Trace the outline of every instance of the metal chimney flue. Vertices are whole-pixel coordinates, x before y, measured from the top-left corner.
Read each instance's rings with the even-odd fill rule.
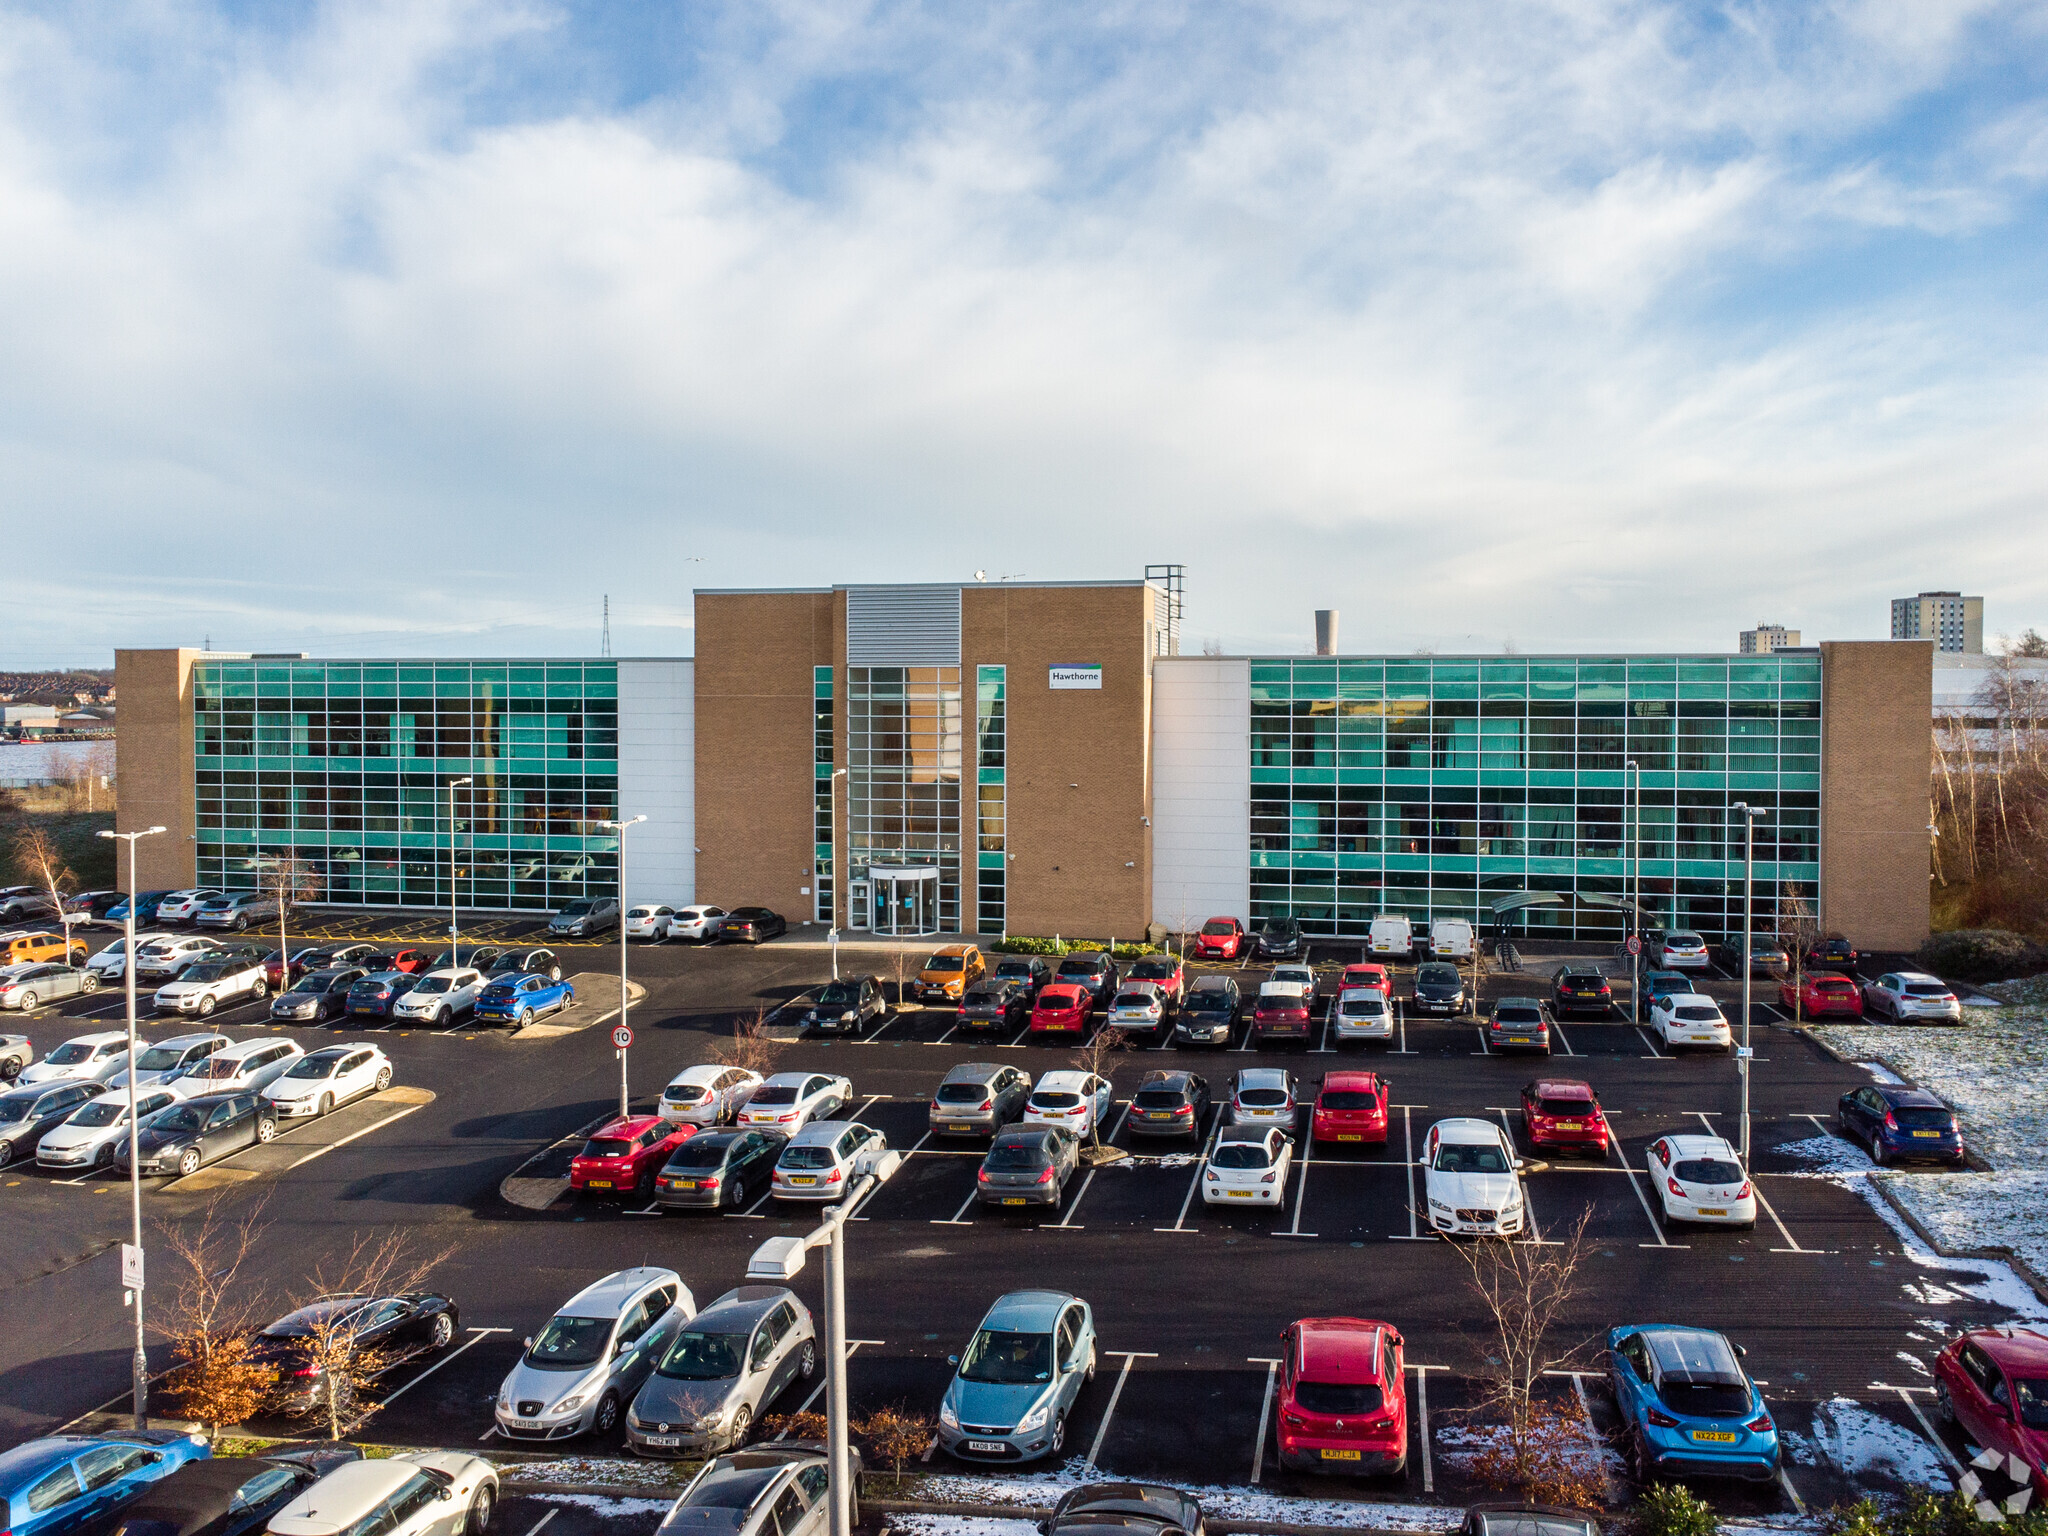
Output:
[[[1322,656],[1333,656],[1337,653],[1339,612],[1333,609],[1315,611],[1315,654]]]

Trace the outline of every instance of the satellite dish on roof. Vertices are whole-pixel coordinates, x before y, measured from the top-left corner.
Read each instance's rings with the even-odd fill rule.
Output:
[[[978,582],[985,582],[987,578],[985,570],[978,569],[974,574],[974,579]]]

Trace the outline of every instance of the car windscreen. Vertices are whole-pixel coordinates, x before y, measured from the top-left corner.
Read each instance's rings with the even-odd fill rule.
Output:
[[[1296,930],[1297,926],[1293,920],[1276,918],[1268,920],[1262,931],[1265,936],[1283,937]]]
[[[670,1156],[667,1166],[673,1169],[714,1169],[723,1164],[730,1142],[726,1140],[696,1137],[676,1148]]]
[[[745,1346],[746,1335],[685,1331],[677,1336],[657,1366],[658,1373],[668,1378],[686,1380],[718,1380],[736,1378],[740,1373],[741,1353]]]
[[[588,914],[593,908],[593,903],[589,900],[576,900],[568,903],[562,908],[559,915],[565,917],[573,917]]]
[[[195,1064],[187,1075],[194,1080],[231,1080],[247,1067],[247,1058],[217,1055]]]
[[[1032,1094],[1031,1103],[1040,1108],[1069,1108],[1081,1104],[1081,1097],[1077,1092],[1065,1091],[1048,1091],[1042,1090]]]
[[[1505,1155],[1497,1145],[1445,1143],[1440,1145],[1434,1167],[1439,1171],[1466,1174],[1497,1174],[1509,1171]]]
[[[89,1061],[95,1048],[91,1045],[75,1042],[67,1042],[49,1053],[45,1060],[46,1065],[69,1065]]]
[[[187,1106],[179,1106],[161,1111],[147,1120],[147,1128],[154,1132],[166,1134],[191,1134],[199,1132],[205,1121],[205,1111]]]
[[[782,1153],[778,1163],[781,1168],[799,1171],[829,1169],[835,1164],[832,1148],[824,1146],[805,1145],[787,1147]]]
[[[1005,986],[999,984],[977,983],[966,991],[964,1002],[970,1006],[998,1006],[1003,1002],[1008,990]]]
[[[701,1101],[709,1095],[711,1089],[701,1084],[677,1083],[669,1086],[664,1092],[664,1098],[679,1104],[691,1104]]]
[[[1052,1380],[1052,1338],[1048,1334],[1011,1332],[984,1328],[979,1330],[960,1360],[959,1375],[965,1380],[1004,1385],[1042,1383]]]
[[[1217,919],[1206,922],[1200,931],[1202,935],[1213,936],[1229,936],[1236,931],[1234,924],[1228,920]]]
[[[1274,1088],[1248,1087],[1240,1090],[1236,1096],[1238,1103],[1250,1107],[1276,1107],[1287,1104],[1288,1095],[1284,1089]]]
[[[976,1082],[947,1082],[941,1084],[937,1092],[937,1102],[956,1104],[979,1104],[992,1095],[988,1085]],[[759,1102],[758,1094],[755,1102]]]
[[[1440,964],[1426,964],[1417,969],[1416,980],[1418,985],[1445,986],[1456,986],[1460,984],[1461,978],[1457,970],[1452,966]]]
[[[756,1090],[749,1103],[756,1106],[767,1106],[790,1105],[797,1102],[798,1090],[795,1085],[785,1084],[767,1084]]]
[[[429,976],[419,981],[412,990],[422,994],[434,994],[446,992],[452,989],[453,978],[445,976]]]
[[[1041,1011],[1054,1011],[1071,1010],[1079,1005],[1079,1000],[1067,991],[1049,988],[1039,994],[1035,1007]]]
[[[1674,1018],[1679,1021],[1686,1022],[1706,1023],[1719,1022],[1721,1017],[1717,1008],[1690,1005],[1674,1008]]]
[[[1703,942],[1699,933],[1688,931],[1671,931],[1666,938],[1666,947],[1701,947]]]
[[[1185,1102],[1182,1090],[1171,1088],[1139,1089],[1132,1101],[1137,1108],[1170,1108],[1179,1107]]]
[[[1545,1115],[1570,1117],[1579,1116],[1590,1116],[1595,1108],[1590,1101],[1573,1098],[1546,1098],[1539,1100],[1539,1112]]]
[[[179,1066],[187,1048],[183,1046],[156,1046],[143,1052],[136,1063],[139,1071],[167,1071]]]
[[[780,1463],[769,1467],[727,1467],[710,1471],[695,1485],[690,1494],[687,1507],[728,1508],[742,1510],[750,1509],[763,1490],[779,1476],[786,1464]]]
[[[610,1342],[614,1320],[557,1315],[548,1322],[526,1353],[525,1363],[538,1369],[565,1370],[587,1367],[603,1359]]]
[[[1895,1107],[1892,1111],[1894,1118],[1903,1129],[1933,1129],[1946,1131],[1954,1128],[1953,1114],[1946,1109],[1922,1107]]]
[[[207,962],[190,967],[184,974],[184,980],[196,982],[209,982],[230,977],[242,968],[245,962]]]
[[[1024,960],[1009,960],[999,963],[995,974],[1002,977],[1029,979],[1033,973],[1032,963]]]
[[[1294,1400],[1303,1410],[1321,1415],[1366,1415],[1378,1412],[1384,1403],[1380,1385],[1366,1383],[1346,1384],[1303,1381],[1295,1383]]]
[[[1681,1159],[1672,1168],[1672,1175],[1684,1184],[1733,1184],[1741,1182],[1743,1176],[1739,1165],[1729,1160],[1710,1157]]]
[[[629,1140],[614,1138],[593,1138],[587,1141],[580,1155],[587,1158],[606,1159],[624,1156],[631,1150],[632,1144]]]
[[[1812,983],[1815,991],[1829,993],[1849,993],[1855,990],[1854,985],[1847,978],[1830,976],[1815,979]]]
[[[310,1055],[295,1063],[285,1074],[288,1078],[305,1079],[320,1079],[332,1075],[338,1065],[340,1058],[317,1055]]]
[[[840,981],[828,984],[819,997],[819,1006],[844,1008],[855,1005],[859,1000],[859,983]]]
[[[1047,1160],[1041,1143],[1037,1140],[998,1142],[991,1147],[984,1160],[984,1166],[991,1171],[1031,1171],[1045,1166]]]
[[[1362,1090],[1330,1089],[1322,1093],[1318,1102],[1320,1108],[1335,1111],[1371,1111],[1377,1107],[1377,1096],[1371,1092]]]
[[[1259,1142],[1225,1142],[1215,1148],[1210,1161],[1215,1167],[1226,1169],[1263,1169],[1273,1165],[1264,1144]]]
[[[302,977],[289,991],[295,994],[320,994],[328,990],[328,980],[318,973],[311,973]]]
[[[1136,979],[1171,979],[1176,968],[1172,961],[1163,959],[1142,959],[1134,965],[1130,974]]]
[[[104,1097],[88,1104],[70,1117],[67,1123],[73,1127],[100,1128],[114,1125],[124,1117],[127,1106],[125,1097]]]
[[[1148,1010],[1158,1006],[1158,999],[1151,993],[1144,991],[1119,992],[1115,999],[1114,1006],[1119,1009],[1129,1009]]]
[[[929,957],[923,968],[927,972],[937,973],[942,972],[958,972],[964,970],[964,957],[940,954]]]
[[[1479,1536],[1598,1536],[1598,1527],[1592,1520],[1571,1519],[1525,1511],[1482,1512],[1479,1517]]]

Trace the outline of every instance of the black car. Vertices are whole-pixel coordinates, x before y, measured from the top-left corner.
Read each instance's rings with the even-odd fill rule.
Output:
[[[1306,954],[1307,942],[1300,924],[1295,918],[1276,917],[1268,920],[1260,930],[1256,945],[1256,956],[1263,958],[1297,958]]]
[[[114,890],[99,890],[80,893],[66,900],[63,907],[67,914],[95,923],[104,920],[111,911],[126,902],[127,893]]]
[[[489,975],[519,973],[543,975],[552,980],[559,980],[562,974],[562,967],[554,951],[544,948],[515,948],[503,950],[487,966],[477,965]]]
[[[433,1291],[384,1296],[355,1294],[325,1296],[279,1319],[253,1336],[248,1357],[253,1364],[272,1366],[278,1372],[266,1410],[296,1416],[324,1410],[327,1405],[325,1357],[338,1354],[353,1360],[371,1351],[384,1370],[427,1352],[447,1347],[459,1328],[459,1309],[450,1297]]]
[[[141,1176],[188,1175],[206,1163],[274,1138],[277,1126],[275,1108],[254,1092],[197,1096],[156,1113],[138,1125],[136,1139],[138,1165]],[[117,1143],[115,1161],[125,1170],[129,1164],[130,1141],[125,1137]]]
[[[0,1168],[35,1150],[44,1134],[65,1120],[82,1105],[105,1092],[103,1083],[60,1080],[9,1089],[0,1095]]]
[[[1226,976],[1210,975],[1198,978],[1187,993],[1175,1017],[1174,1039],[1177,1043],[1225,1046],[1230,1044],[1241,1004],[1241,995],[1236,979]]]
[[[1018,983],[1024,991],[1027,1010],[1041,990],[1053,980],[1053,973],[1049,962],[1042,957],[1033,955],[1003,956],[997,963],[992,974],[992,978]]]
[[[265,1529],[270,1518],[328,1472],[363,1455],[354,1446],[339,1445],[312,1450],[245,1457],[226,1457],[190,1462],[149,1485],[140,1497],[122,1507],[107,1536],[251,1536]]]
[[[1032,994],[1018,979],[998,977],[979,980],[968,987],[962,997],[959,1012],[959,1026],[965,1029],[996,1029],[1005,1032],[1022,1028],[1028,1022]]]
[[[445,969],[472,968],[487,974],[494,968],[506,952],[499,946],[471,946],[459,944],[439,951],[430,965],[422,968],[422,974]]]
[[[1611,984],[1597,966],[1586,964],[1566,964],[1554,972],[1551,1002],[1552,1010],[1560,1017],[1579,1011],[1589,1011],[1604,1015],[1610,1010],[1613,1000]]]
[[[1083,986],[1091,990],[1094,1007],[1109,1008],[1120,983],[1120,973],[1112,957],[1105,951],[1077,951],[1061,959],[1055,979],[1061,983]]]
[[[723,942],[745,942],[757,944],[787,931],[787,922],[783,917],[767,908],[755,906],[730,909],[719,922],[719,939]]]
[[[296,951],[293,955],[295,972],[338,969],[350,966],[364,966],[367,961],[378,954],[377,945],[365,942],[343,942],[319,945]]]
[[[1161,1486],[1092,1481],[1067,1493],[1038,1527],[1043,1536],[1176,1536],[1206,1536],[1202,1507],[1196,1500],[1177,1490]]]
[[[653,1202],[663,1208],[743,1209],[757,1193],[768,1189],[773,1169],[788,1138],[764,1130],[712,1129],[697,1132],[673,1151],[654,1181]]]
[[[1807,971],[1837,971],[1853,976],[1859,953],[1842,934],[1830,934],[1812,945],[1806,953],[1803,968]]]
[[[349,990],[368,973],[357,967],[310,971],[271,1001],[270,1014],[271,1019],[296,1025],[316,1023],[343,1017],[349,1012]]]
[[[888,1011],[881,978],[873,976],[849,976],[835,979],[827,983],[812,1006],[802,1016],[802,1025],[812,1030],[828,1033],[856,1033],[868,1024],[884,1018]]]
[[[1457,966],[1444,962],[1424,962],[1417,967],[1408,1002],[1409,1008],[1415,1013],[1454,1016],[1471,1012],[1471,1002],[1467,994],[1465,978]]]
[[[1158,1070],[1149,1074],[1135,1093],[1125,1124],[1130,1135],[1201,1137],[1211,1101],[1210,1089],[1204,1077],[1183,1071]]]

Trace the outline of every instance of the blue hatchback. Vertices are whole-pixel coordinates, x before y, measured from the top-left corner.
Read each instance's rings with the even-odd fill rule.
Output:
[[[155,920],[158,909],[165,899],[176,893],[168,890],[143,892],[131,899],[138,928]],[[103,920],[116,924],[124,924],[129,915],[131,900],[124,900],[110,909]]]
[[[554,980],[543,974],[513,973],[491,979],[480,993],[474,1009],[475,1019],[514,1023],[522,1027],[537,1017],[559,1011],[575,1000],[574,986],[568,980]]]
[[[203,1436],[166,1430],[98,1436],[56,1436],[33,1440],[0,1454],[0,1501],[4,1501],[4,1527],[15,1536],[59,1536],[107,1516],[141,1494],[149,1485],[190,1462],[211,1458],[211,1450]]]
[[[1056,1290],[1010,1292],[991,1307],[962,1356],[954,1357],[958,1368],[940,1403],[939,1443],[950,1454],[967,1460],[1016,1462],[1057,1455],[1064,1449],[1066,1420],[1083,1386],[1095,1376],[1096,1341],[1091,1308],[1077,1297]]]
[[[1718,1332],[1678,1325],[1631,1325],[1612,1328],[1608,1336],[1614,1392],[1629,1430],[1625,1450],[1636,1478],[1646,1482],[1660,1475],[1726,1477],[1768,1482],[1779,1474],[1780,1448],[1774,1421],[1740,1363],[1741,1350]]]
[[[1838,1118],[1844,1139],[1864,1143],[1876,1163],[1925,1160],[1960,1165],[1965,1161],[1964,1139],[1952,1110],[1933,1094],[1904,1084],[1869,1085],[1842,1095],[1838,1105]]]

